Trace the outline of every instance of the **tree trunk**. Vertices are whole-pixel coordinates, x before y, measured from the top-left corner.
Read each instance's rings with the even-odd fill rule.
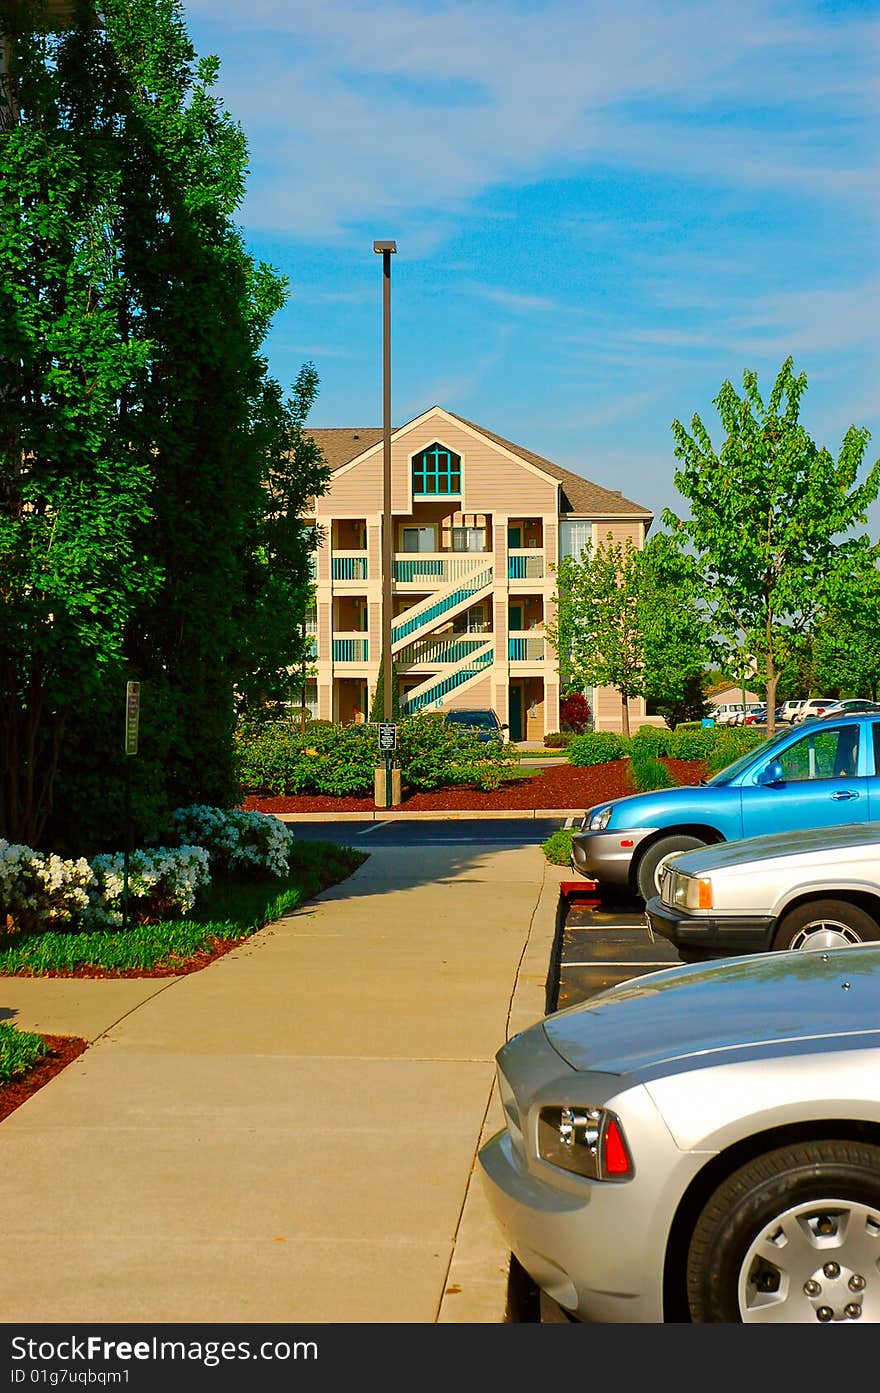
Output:
[[[630,734],[630,726],[628,704],[628,699],[625,694],[621,694],[622,710],[622,729],[624,737],[629,738]]]
[[[765,694],[767,715],[767,738],[774,736],[776,729],[775,715],[776,701],[776,691],[778,680],[771,657],[768,657],[767,666],[767,677]]]

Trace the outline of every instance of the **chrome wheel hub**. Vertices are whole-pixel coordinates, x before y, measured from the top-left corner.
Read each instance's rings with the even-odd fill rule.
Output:
[[[790,945],[792,949],[809,951],[861,945],[864,941],[859,933],[843,922],[836,920],[821,918],[804,926],[795,936]]]
[[[880,1322],[880,1209],[846,1201],[827,1199],[793,1207],[768,1223],[752,1242],[741,1265],[738,1287],[739,1312],[744,1323],[823,1323],[862,1320]]]

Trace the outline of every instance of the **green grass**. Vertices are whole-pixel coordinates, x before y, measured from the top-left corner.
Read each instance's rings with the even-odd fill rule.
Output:
[[[22,1031],[7,1023],[0,1023],[0,1085],[26,1073],[48,1053],[48,1048],[41,1036]]]
[[[553,864],[565,866],[570,864],[572,841],[576,828],[561,828],[556,831],[542,844],[542,848],[548,861]]]
[[[324,842],[296,843],[290,858],[290,876],[216,876],[186,917],[153,925],[135,925],[126,929],[0,935],[0,975],[36,975],[87,968],[120,971],[167,969],[171,975],[202,951],[213,951],[219,943],[241,940],[352,873],[366,858],[365,852]]]

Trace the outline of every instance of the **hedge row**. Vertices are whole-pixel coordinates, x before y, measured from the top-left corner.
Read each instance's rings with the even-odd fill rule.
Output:
[[[580,766],[590,766],[628,757],[637,765],[644,767],[647,762],[667,758],[689,761],[703,761],[720,770],[747,751],[760,745],[766,738],[762,732],[752,730],[747,727],[679,728],[673,731],[644,725],[631,738],[609,731],[591,732],[574,737],[568,745],[569,763]]]
[[[304,731],[286,722],[250,728],[243,726],[237,733],[239,775],[243,793],[257,795],[292,795],[367,796],[373,792],[375,770],[382,762],[376,725],[308,723]],[[395,761],[404,783],[412,789],[428,791],[452,785],[474,784],[483,789],[496,789],[519,761],[517,746],[499,741],[482,742],[479,737],[445,720],[441,714],[431,713],[402,718],[398,723]]]

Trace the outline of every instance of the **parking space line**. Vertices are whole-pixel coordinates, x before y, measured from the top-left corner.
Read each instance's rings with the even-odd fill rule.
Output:
[[[357,836],[369,835],[378,830],[389,825],[391,820],[384,820],[386,821],[375,822],[371,825],[356,834]]]

